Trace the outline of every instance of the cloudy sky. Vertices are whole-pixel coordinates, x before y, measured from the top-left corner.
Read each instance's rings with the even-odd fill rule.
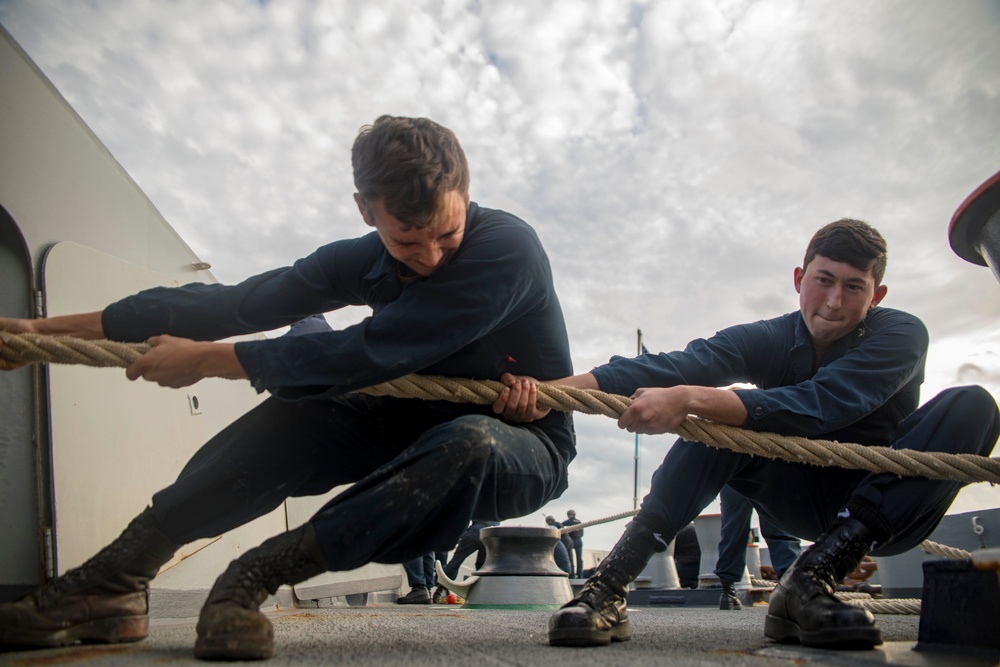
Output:
[[[674,349],[733,323],[769,317],[797,308],[791,275],[813,230],[844,215],[867,220],[884,232],[890,247],[887,304],[922,316],[933,336],[924,400],[945,386],[978,381],[1000,397],[1000,287],[987,269],[960,261],[947,244],[948,221],[965,196],[1000,168],[1000,0],[931,1],[608,0],[528,2],[509,0],[126,1],[56,2],[0,0],[0,20],[185,239],[224,283],[291,262],[330,240],[366,233],[352,201],[349,150],[358,128],[383,113],[428,116],[455,130],[473,166],[472,197],[483,205],[511,210],[533,224],[549,251],[579,371],[635,351],[638,328],[651,351]],[[570,491],[545,509],[560,518],[572,507],[584,521],[632,509],[634,438],[605,417],[577,417],[580,455],[572,467]],[[1000,506],[1000,490],[981,484],[962,493],[955,510]],[[661,436],[642,438],[642,487],[673,438]],[[621,531],[622,522],[587,531],[587,546],[609,548]],[[357,321],[366,313],[352,311],[329,317],[335,325]]]

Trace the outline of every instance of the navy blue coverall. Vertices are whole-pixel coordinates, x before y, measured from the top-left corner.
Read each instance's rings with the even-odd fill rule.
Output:
[[[829,346],[818,365],[808,332],[799,311],[775,318],[727,328],[710,338],[694,340],[683,351],[642,355],[633,359],[618,357],[592,371],[603,391],[630,396],[637,388],[688,385],[719,387],[748,382],[756,388],[734,390],[745,405],[748,415],[745,428],[785,435],[915,450],[989,455],[1000,432],[1000,418],[994,398],[980,386],[949,388],[917,409],[928,343],[926,328],[918,318],[898,310],[878,307],[851,333]],[[928,537],[964,483],[802,464],[743,454],[681,439],[672,446],[654,477],[636,519],[668,540],[697,516],[727,484],[750,501],[762,518],[797,536],[814,541],[836,521],[837,514],[845,509],[878,537],[875,555],[894,555],[912,548]]]
[[[210,440],[189,461],[173,484],[154,495],[152,509],[166,535],[179,543],[220,534],[273,510],[288,497],[321,494],[336,486],[354,483],[310,518],[331,571],[351,569],[369,562],[399,563],[428,552],[449,550],[472,519],[502,520],[531,513],[566,490],[568,464],[576,454],[571,414],[554,412],[534,424],[506,423],[487,406],[353,394],[355,390],[413,373],[495,380],[505,371],[547,379],[572,374],[568,340],[547,257],[534,231],[516,216],[471,204],[468,210],[464,240],[449,262],[424,279],[402,281],[398,263],[389,255],[376,234],[330,243],[289,267],[266,272],[232,286],[196,284],[145,291],[106,307],[102,321],[107,338],[136,342],[161,333],[205,341],[270,330],[349,305],[370,305],[373,315],[346,329],[235,343],[235,351],[253,386],[272,395]]]

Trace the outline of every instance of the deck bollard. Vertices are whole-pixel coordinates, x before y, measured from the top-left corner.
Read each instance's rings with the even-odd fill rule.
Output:
[[[486,559],[481,569],[463,582],[455,582],[446,576],[437,562],[438,583],[466,599],[465,608],[534,609],[556,609],[572,599],[572,591],[567,574],[556,566],[553,554],[555,546],[561,536],[557,529],[545,527],[496,526],[482,529],[479,535],[486,549]]]

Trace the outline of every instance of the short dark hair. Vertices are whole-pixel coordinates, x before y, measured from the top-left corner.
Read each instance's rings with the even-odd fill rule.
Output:
[[[450,130],[426,118],[412,118],[383,115],[372,124],[362,127],[352,147],[352,163],[356,188],[364,203],[381,198],[387,212],[404,224],[420,228],[430,225],[442,206],[445,193],[456,190],[468,201],[470,177],[467,160],[455,134]]]
[[[887,260],[887,246],[885,240],[877,230],[868,224],[859,220],[845,218],[826,225],[816,232],[807,247],[803,264],[803,271],[818,254],[834,261],[846,263],[862,271],[870,271],[875,281],[875,286],[879,286],[884,276]]]

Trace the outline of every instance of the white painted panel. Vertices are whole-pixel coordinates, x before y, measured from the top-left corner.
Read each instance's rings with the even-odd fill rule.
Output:
[[[82,562],[119,534],[126,524],[147,505],[153,493],[172,482],[190,457],[206,440],[261,400],[248,383],[209,379],[182,390],[164,389],[148,382],[128,382],[123,369],[102,369],[69,365],[49,366],[55,537],[60,573]],[[47,255],[44,271],[49,316],[97,310],[121,297],[153,286],[170,286],[174,282],[146,269],[75,243],[65,242],[55,245]],[[253,523],[256,527],[226,549],[204,550],[215,555],[208,569],[218,573],[247,543],[252,546],[286,529],[283,507]],[[192,414],[189,397],[197,395],[201,414]],[[185,547],[181,555],[192,553],[205,543]],[[189,582],[195,588],[202,582]]]
[[[172,482],[190,457],[205,441],[261,400],[247,382],[208,379],[182,390],[162,388],[148,382],[128,382],[123,369],[104,369],[67,365],[49,366],[55,531],[59,573],[79,564],[117,536],[127,523],[147,505],[153,493]],[[146,288],[176,285],[174,281],[147,269],[73,242],[56,243],[46,257],[44,272],[49,315],[95,311],[120,298]],[[153,582],[154,589],[206,591],[229,561],[273,535],[306,522],[325,502],[347,487],[339,487],[322,496],[289,499],[283,507],[215,540],[201,540],[184,547]],[[400,565],[370,564],[356,570],[323,574],[296,587],[299,599],[312,599],[398,588],[403,580]],[[190,396],[197,396],[201,413],[192,415]]]

